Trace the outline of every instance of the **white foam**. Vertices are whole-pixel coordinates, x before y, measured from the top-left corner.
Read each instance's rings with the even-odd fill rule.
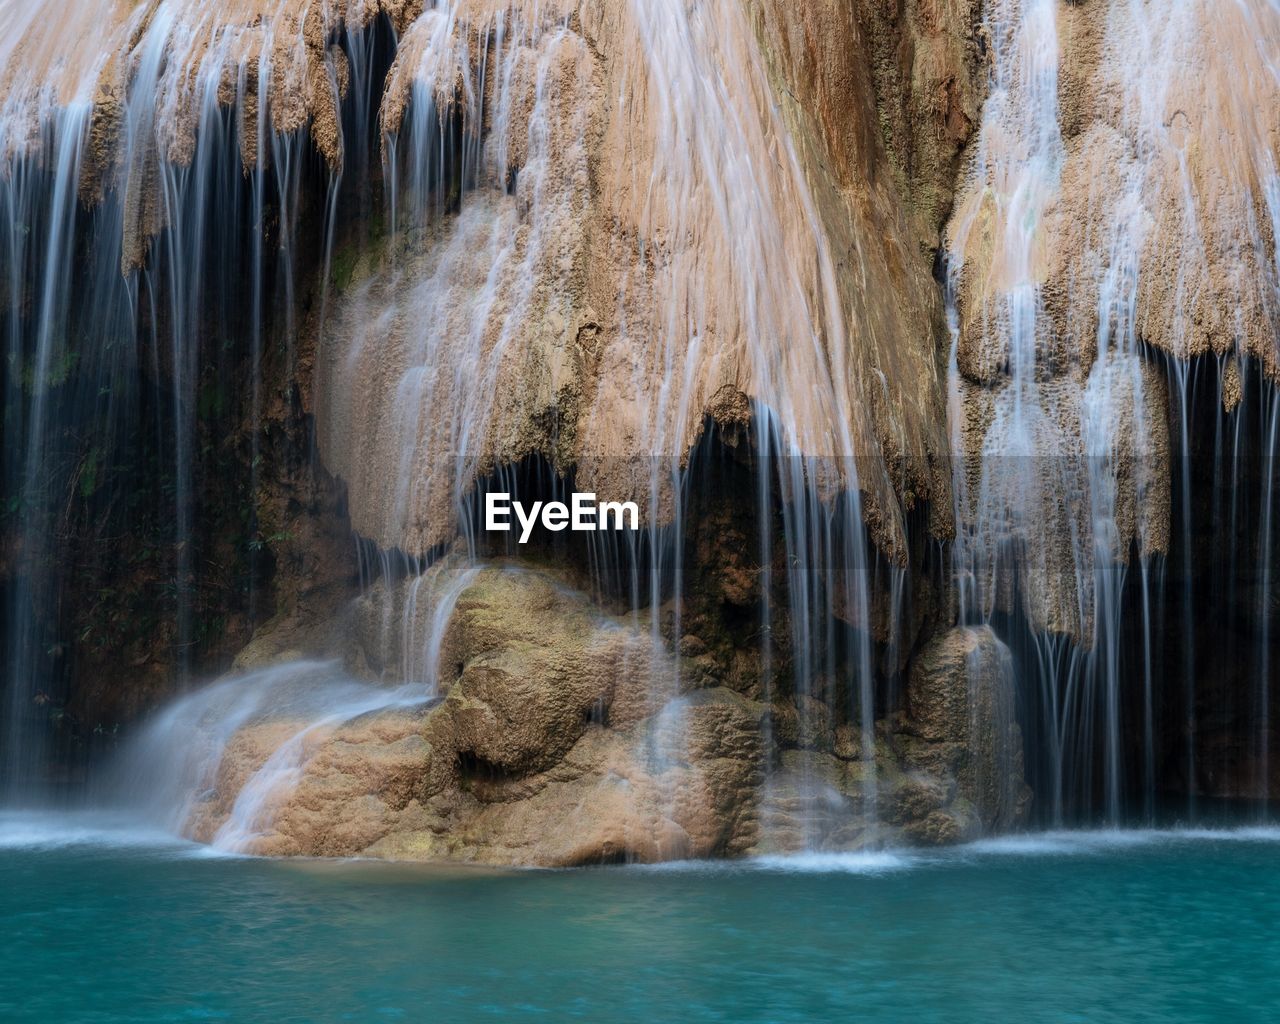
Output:
[[[0,810],[0,850],[52,850],[84,847],[186,850],[203,850],[197,845],[131,816],[110,812],[35,810]]]
[[[687,860],[627,865],[624,870],[648,873],[673,874],[717,874],[753,872],[878,874],[906,869],[922,862],[924,858],[912,851],[897,850],[850,852],[812,852],[782,855],[769,855],[740,860]]]
[[[742,861],[682,861],[651,865],[633,865],[629,870],[681,873],[712,873],[758,871],[789,873],[880,875],[922,868],[973,865],[978,859],[1008,857],[1053,857],[1123,855],[1125,851],[1148,847],[1217,842],[1252,843],[1280,843],[1280,825],[1224,828],[1203,828],[1063,830],[997,836],[950,848],[924,850],[903,848],[854,852],[810,852],[791,855],[769,855]]]
[[[1197,827],[1158,829],[1051,831],[998,836],[943,850],[894,849],[852,852],[818,852],[763,856],[740,861],[687,860],[648,865],[628,865],[626,870],[656,873],[737,873],[755,871],[790,873],[879,875],[922,867],[969,863],[985,857],[1053,857],[1107,854],[1151,846],[1210,843],[1280,843],[1280,826],[1259,825],[1221,828]],[[9,809],[0,811],[0,851],[45,850],[92,848],[149,850],[197,858],[240,858],[245,856],[186,840],[130,814],[110,811]]]
[[[959,848],[959,853],[1000,856],[1056,856],[1087,855],[1157,845],[1203,842],[1280,842],[1280,827],[1255,826],[1233,828],[1110,829],[1102,830],[1056,831],[1001,836],[974,842]]]
[[[1154,834],[1165,836],[1174,841],[1214,841],[1268,843],[1280,842],[1280,826],[1260,825],[1226,828],[1194,828],[1176,829]]]
[[[1011,856],[1076,855],[1137,846],[1151,842],[1154,833],[1143,831],[1100,830],[1096,831],[1060,831],[999,836],[973,842],[960,848],[960,852],[984,855]]]
[[[58,810],[24,809],[0,809],[0,851],[54,851],[87,850],[143,851],[183,858],[208,859],[235,859],[244,856],[185,839],[136,814],[111,810]]]
[[[881,850],[840,853],[836,852],[812,852],[792,855],[760,857],[749,863],[763,870],[791,873],[841,873],[871,875],[907,870],[922,863],[923,858],[916,854],[901,850]]]

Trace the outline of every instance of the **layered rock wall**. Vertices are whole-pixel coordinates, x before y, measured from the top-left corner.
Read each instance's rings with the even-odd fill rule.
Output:
[[[1231,408],[1240,400],[1238,359],[1253,357],[1274,377],[1277,319],[1275,170],[1280,140],[1268,118],[1280,99],[1272,46],[1280,27],[1274,6],[1263,2],[1161,4],[1123,0],[1085,5],[1034,0],[1001,0],[990,6],[993,88],[946,236],[952,262],[954,334],[951,409],[954,453],[965,461],[958,474],[958,515],[966,527],[980,615],[1017,608],[1037,630],[1066,634],[1093,645],[1097,581],[1130,559],[1170,549],[1170,410],[1186,409],[1186,393],[1169,395],[1155,353],[1183,361],[1210,351],[1226,361],[1230,381],[1222,399]]]
[[[355,527],[385,547],[424,552],[450,532],[458,498],[480,469],[537,451],[580,469],[601,491],[626,496],[651,490],[649,457],[682,458],[701,433],[705,416],[740,423],[761,402],[784,449],[835,462],[813,472],[821,486],[860,486],[876,540],[897,559],[905,556],[903,509],[930,499],[940,533],[950,521],[938,345],[941,311],[927,274],[937,225],[949,201],[949,173],[976,113],[979,77],[971,4],[957,1],[886,16],[880,9],[728,2],[688,10],[682,3],[568,2],[333,3],[245,0],[213,10],[193,2],[136,3],[74,3],[59,22],[10,11],[0,75],[9,156],[53,155],[45,125],[86,136],[78,174],[87,203],[118,192],[125,209],[121,256],[126,271],[143,265],[150,239],[174,218],[156,167],[191,165],[197,136],[231,108],[246,168],[279,159],[274,139],[303,130],[334,171],[345,165],[341,105],[350,88],[384,88],[351,63],[351,40],[381,18],[397,33],[397,58],[381,95],[358,100],[379,111],[396,221],[388,262],[343,301],[329,332],[332,359],[322,412],[325,460],[352,486]],[[454,122],[473,163],[462,209],[423,228],[410,214],[433,184],[420,175]],[[427,468],[410,486],[397,482],[403,459]]]
[[[386,545],[422,552],[448,535],[453,510],[479,471],[540,451],[603,495],[649,499],[671,473],[658,459],[680,461],[699,438],[706,418],[741,424],[760,402],[783,450],[829,462],[817,485],[860,485],[873,535],[896,558],[906,552],[902,509],[929,498],[941,533],[948,529],[950,502],[941,422],[940,311],[925,249],[946,199],[946,171],[973,112],[973,67],[963,42],[943,47],[937,23],[891,103],[926,111],[944,137],[892,165],[881,132],[868,38],[854,13],[841,5],[715,4],[688,11],[680,4],[628,4],[613,0],[522,11],[500,3],[425,14],[407,30],[391,75],[381,121],[395,166],[420,166],[452,117],[474,154],[474,185],[455,214],[414,231],[414,195],[400,194],[391,256],[363,262],[327,333],[322,440],[325,457],[352,485],[356,528]],[[658,496],[652,518],[670,517],[669,496]],[[962,34],[967,11],[945,12]],[[903,204],[908,189],[919,195],[918,208]]]

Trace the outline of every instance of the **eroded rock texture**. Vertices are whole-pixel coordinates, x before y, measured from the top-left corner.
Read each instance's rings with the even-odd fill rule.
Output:
[[[382,710],[305,733],[298,775],[274,776],[267,761],[308,724],[269,713],[234,733],[218,765],[213,798],[195,809],[189,824],[198,839],[217,839],[256,772],[271,790],[236,842],[256,852],[559,865],[630,859],[642,861],[741,854],[757,841],[756,795],[762,764],[760,706],[721,688],[690,690],[678,684],[679,666],[644,633],[599,614],[579,595],[541,573],[513,568],[489,568],[471,575],[439,640],[442,698],[427,707]],[[404,648],[396,638],[391,657]]]
[[[667,653],[647,631],[603,615],[552,577],[526,568],[495,566],[469,572],[439,639],[440,697],[429,705],[391,706],[332,721],[292,716],[288,700],[268,701],[233,728],[211,766],[205,795],[191,807],[185,826],[195,837],[252,852],[553,865],[734,856],[752,852],[858,848],[887,841],[953,842],[1023,821],[1026,805],[1017,726],[1011,721],[1011,683],[996,640],[985,630],[960,631],[945,638],[913,677],[911,713],[880,725],[871,752],[850,726],[835,727],[831,711],[763,704],[721,686],[704,686],[691,665]],[[391,644],[374,662],[406,650],[402,636],[364,633],[364,643]]]
[[[871,44],[843,6],[707,5],[691,12],[682,5],[609,2],[511,10],[501,3],[426,13],[407,30],[389,79],[382,117],[388,159],[414,188],[401,193],[389,258],[363,258],[325,334],[320,437],[325,458],[351,485],[353,523],[384,546],[423,551],[447,537],[459,499],[480,471],[537,451],[578,470],[580,482],[612,497],[646,496],[667,474],[651,458],[680,459],[701,434],[706,417],[738,424],[761,402],[784,447],[831,463],[814,471],[822,485],[859,484],[873,535],[895,557],[905,550],[901,509],[928,497],[943,533],[949,508],[938,352],[940,312],[925,250],[947,193],[946,174],[973,106],[965,43],[937,46],[938,25],[922,46],[929,54],[884,101],[927,111],[944,140],[892,165],[878,130],[877,85],[866,73]],[[450,182],[414,179],[449,124],[467,141],[471,190],[456,213],[415,228],[415,213],[450,207]],[[966,12],[947,14],[964,40]],[[885,56],[880,71],[887,90],[894,63]],[[670,514],[661,495],[652,516]],[[918,208],[903,202],[916,189]]]
[[[1259,112],[1276,109],[1280,89],[1269,48],[1280,26],[1274,6],[1259,1],[1222,5],[1202,0],[1170,8],[1152,3],[1044,4],[1030,1],[995,5],[1006,37],[994,40],[1000,90],[987,107],[976,161],[948,232],[962,262],[960,364],[967,378],[988,384],[1013,356],[1016,311],[1006,303],[1019,286],[1034,285],[1039,303],[1038,339],[1045,362],[1088,368],[1100,352],[1130,333],[1180,359],[1202,353],[1254,355],[1274,367],[1277,300],[1272,272],[1275,245],[1274,170],[1278,139]],[[1039,195],[1016,195],[1020,184]]]
[[[47,150],[46,124],[61,117],[60,132],[86,135],[79,187],[89,203],[115,191],[124,202],[123,267],[141,266],[151,237],[172,219],[156,167],[192,164],[198,135],[230,107],[246,168],[280,159],[275,139],[304,130],[332,169],[345,165],[341,104],[350,89],[380,88],[341,44],[380,20],[395,30],[398,49],[382,95],[359,100],[379,113],[391,199],[390,252],[342,302],[327,335],[322,414],[325,461],[351,485],[355,528],[385,546],[423,552],[450,532],[458,496],[482,468],[538,450],[616,496],[650,492],[651,456],[680,459],[702,432],[705,417],[740,423],[761,402],[783,447],[835,462],[810,470],[818,486],[859,486],[876,540],[898,559],[905,553],[903,510],[926,499],[945,534],[949,512],[939,348],[941,309],[928,273],[959,150],[976,120],[980,75],[971,0],[911,4],[891,15],[879,5],[787,4],[764,0],[698,5],[607,0],[302,3],[298,0],[97,4],[73,3],[60,22],[9,11],[0,68],[10,156]],[[401,485],[403,462],[428,469]]]
[[[1224,403],[1239,402],[1239,357],[1257,357],[1274,376],[1278,296],[1273,268],[1277,218],[1273,182],[1280,138],[1259,112],[1275,110],[1280,94],[1271,48],[1280,28],[1276,7],[1264,2],[1159,4],[1121,0],[1087,4],[1000,0],[988,9],[993,79],[974,153],[948,231],[955,299],[952,411],[954,450],[969,461],[959,512],[975,539],[969,548],[982,611],[1013,608],[1011,567],[1026,554],[1021,610],[1036,630],[1064,633],[1092,644],[1098,580],[1131,556],[1169,550],[1170,410],[1186,399],[1168,395],[1153,350],[1180,360],[1211,352],[1229,362]]]
[[[957,627],[932,639],[913,660],[908,686],[908,710],[903,731],[923,742],[909,745],[909,757],[923,765],[947,765],[942,774],[956,777],[959,795],[970,804],[980,823],[976,831],[1004,831],[1024,820],[1031,794],[1022,779],[1023,752],[1021,735],[1015,712],[1015,681],[1010,653],[989,627]]]
[[[204,244],[220,229],[208,196],[228,192],[253,250],[224,301],[252,315],[245,386],[244,456],[275,617],[254,614],[257,633],[236,659],[241,671],[340,654],[354,675],[437,688],[443,701],[422,719],[401,707],[329,721],[301,696],[233,731],[194,828],[209,839],[229,828],[266,850],[357,853],[382,843],[479,859],[547,861],[738,853],[763,843],[755,816],[769,730],[795,718],[779,758],[799,762],[797,784],[810,799],[810,753],[840,761],[845,796],[863,823],[837,842],[873,842],[879,805],[916,777],[895,745],[850,734],[849,708],[773,691],[749,653],[721,639],[661,634],[684,613],[677,598],[650,612],[659,628],[605,623],[550,584],[511,583],[546,621],[512,605],[487,569],[442,623],[423,623],[409,585],[388,579],[349,609],[357,567],[343,535],[347,521],[383,562],[419,569],[457,537],[460,502],[480,474],[538,455],[606,498],[640,498],[652,522],[673,516],[672,473],[711,424],[805,461],[789,499],[857,490],[864,500],[843,525],[861,553],[861,526],[899,567],[907,561],[909,513],[948,535],[952,510],[943,409],[943,307],[930,270],[962,150],[979,116],[982,44],[973,0],[789,4],[771,0],[556,0],[135,2],[76,0],[53,20],[36,4],[0,10],[1,151],[16,165],[38,167],[61,196],[103,213],[92,272],[122,271],[133,328],[150,331],[175,407],[206,402],[178,370],[227,340],[203,319]],[[740,621],[768,599],[751,558],[721,551],[724,598]],[[835,613],[889,645],[893,610],[841,590]],[[252,781],[269,766],[298,784],[261,836],[252,810],[271,796]],[[529,846],[550,820],[581,813],[582,849]],[[323,470],[300,469],[314,412]],[[938,781],[938,798],[908,804],[951,807],[956,787]],[[366,700],[357,686],[333,689],[342,708]],[[53,250],[59,275],[88,261]],[[275,263],[280,284],[267,300],[263,266]],[[172,309],[171,339],[146,320]],[[282,337],[259,337],[270,304]],[[911,644],[892,655],[900,672]]]

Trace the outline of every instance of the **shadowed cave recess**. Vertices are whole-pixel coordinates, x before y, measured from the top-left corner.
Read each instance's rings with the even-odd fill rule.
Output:
[[[110,4],[83,0],[56,26],[10,9],[0,30],[0,276],[3,502],[0,512],[0,793],[6,803],[124,803],[203,843],[249,853],[564,865],[944,844],[1029,828],[1268,820],[1277,786],[1271,683],[1279,650],[1276,340],[1280,293],[1275,67],[1280,15],[1268,2],[1185,2],[1168,18],[1136,0],[832,0],[795,6],[768,0],[443,0]],[[528,545],[484,528],[489,491],[530,503],[586,492],[640,506],[640,529],[590,534],[538,530]],[[1139,77],[1123,45],[1136,31],[1152,55]],[[1259,95],[1237,95],[1238,66]]]

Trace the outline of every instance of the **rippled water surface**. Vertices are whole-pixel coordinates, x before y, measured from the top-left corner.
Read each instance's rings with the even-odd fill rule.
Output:
[[[1280,1015],[1280,831],[1065,833],[997,840],[947,853],[808,857],[730,866],[692,865],[555,872],[498,872],[349,863],[281,862],[225,857],[108,818],[0,813],[0,1020],[10,1022],[583,1020],[588,1021],[1253,1021]]]

